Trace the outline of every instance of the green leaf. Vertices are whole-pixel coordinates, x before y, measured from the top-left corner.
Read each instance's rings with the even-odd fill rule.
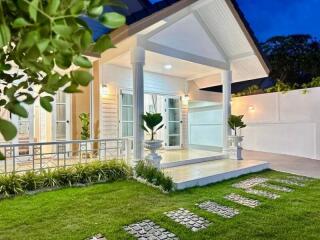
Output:
[[[7,45],[8,45],[9,41],[10,43],[11,38],[11,34],[10,30],[6,24],[0,24],[0,48],[2,48]]]
[[[0,106],[4,106],[6,104],[6,100],[5,99],[1,99],[0,102]]]
[[[10,102],[6,105],[6,109],[15,114],[19,116],[24,118],[28,118],[28,113],[24,107],[19,104],[21,103],[16,103]]]
[[[75,3],[71,6],[70,11],[72,15],[76,15],[80,14],[83,10],[84,8],[84,4],[83,0],[78,0],[73,2]]]
[[[55,48],[60,49],[66,49],[71,48],[72,45],[68,42],[60,39],[54,39],[52,40],[52,44],[53,44]]]
[[[32,0],[30,4],[29,2],[29,7],[28,9],[30,17],[35,23],[37,20],[37,16],[38,10],[39,0]]]
[[[127,9],[129,7],[121,0],[102,0],[101,4],[106,5],[113,7],[118,7]]]
[[[103,14],[101,18],[100,17],[100,22],[107,27],[112,29],[120,27],[125,24],[126,20],[124,16],[118,13],[114,12],[109,12],[111,13],[107,13]]]
[[[66,25],[54,25],[53,27],[53,31],[57,34],[65,38],[70,38],[73,31],[72,27],[70,27]]]
[[[50,40],[48,39],[41,39],[37,44],[38,50],[39,48],[40,53],[43,53],[47,48],[50,42]]]
[[[115,47],[112,42],[109,36],[110,35],[104,35],[98,39],[93,48],[93,52],[101,53],[106,50],[110,48],[114,48]]]
[[[77,71],[72,71],[71,74],[72,80],[82,86],[88,86],[91,81],[93,80],[93,76],[87,71],[81,70],[75,70]]]
[[[67,69],[71,66],[72,62],[72,55],[68,54],[64,54],[60,53],[56,55],[55,61],[58,67],[60,67],[62,69]]]
[[[22,17],[20,17],[16,19],[15,20],[12,25],[14,29],[15,28],[22,28],[28,26],[29,26],[32,24],[26,20]]]
[[[104,7],[103,9],[103,5],[96,7],[94,7],[88,10],[88,15],[91,17],[95,18],[99,16],[103,13]]]
[[[15,126],[10,122],[1,118],[0,119],[0,132],[5,140],[8,141],[12,140],[17,134],[17,130]]]
[[[40,104],[42,107],[43,108],[47,111],[50,112],[52,112],[52,106],[51,102],[54,100],[51,96],[47,96],[43,97],[40,97]]]
[[[82,49],[88,49],[88,48],[92,42],[93,40],[92,35],[89,31],[85,31],[82,36],[81,41],[81,45]]]
[[[5,156],[0,152],[0,160],[5,160]]]
[[[77,66],[84,68],[91,68],[92,66],[92,64],[88,58],[84,56],[75,56],[73,60],[73,63]]]
[[[60,4],[60,0],[50,0],[46,9],[46,12],[50,15],[56,15]]]
[[[80,93],[82,92],[79,88],[78,90],[79,84],[75,83],[72,83],[71,85],[64,89],[64,92],[67,93]]]

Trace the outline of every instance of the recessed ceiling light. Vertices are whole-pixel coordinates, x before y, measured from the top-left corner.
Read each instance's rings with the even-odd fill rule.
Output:
[[[173,66],[170,64],[166,64],[165,66],[164,64],[164,69],[168,70],[172,69]]]

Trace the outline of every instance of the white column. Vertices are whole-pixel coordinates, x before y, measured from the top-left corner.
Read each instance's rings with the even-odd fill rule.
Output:
[[[230,134],[230,129],[228,125],[228,119],[231,113],[231,90],[232,76],[232,72],[228,70],[226,70],[221,73],[222,84],[223,86],[223,107],[222,105],[223,113],[223,152],[227,155],[229,146],[228,142],[228,137]]]
[[[133,128],[134,146],[134,161],[142,160],[144,158],[143,149],[144,134],[143,130],[141,126],[143,123],[142,116],[144,113],[144,74],[143,69],[145,62],[145,50],[141,47],[138,46],[131,50],[131,60],[133,72],[133,118],[134,124]]]

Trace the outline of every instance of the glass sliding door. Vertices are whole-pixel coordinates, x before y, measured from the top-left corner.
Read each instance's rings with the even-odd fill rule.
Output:
[[[181,146],[181,127],[182,123],[181,118],[181,101],[179,97],[169,97],[166,99],[167,111],[167,117],[166,115],[167,122],[166,126],[167,132],[167,137],[166,146],[169,148],[180,148]]]

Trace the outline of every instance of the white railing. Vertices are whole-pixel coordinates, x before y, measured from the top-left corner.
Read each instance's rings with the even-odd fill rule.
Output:
[[[0,174],[23,172],[32,170],[35,171],[53,168],[65,167],[77,164],[84,164],[95,161],[105,161],[115,159],[129,161],[131,148],[132,143],[130,139],[123,138],[121,139],[108,139],[86,140],[61,141],[53,142],[30,143],[8,144],[0,144],[0,152],[5,156],[5,160],[0,160]]]

